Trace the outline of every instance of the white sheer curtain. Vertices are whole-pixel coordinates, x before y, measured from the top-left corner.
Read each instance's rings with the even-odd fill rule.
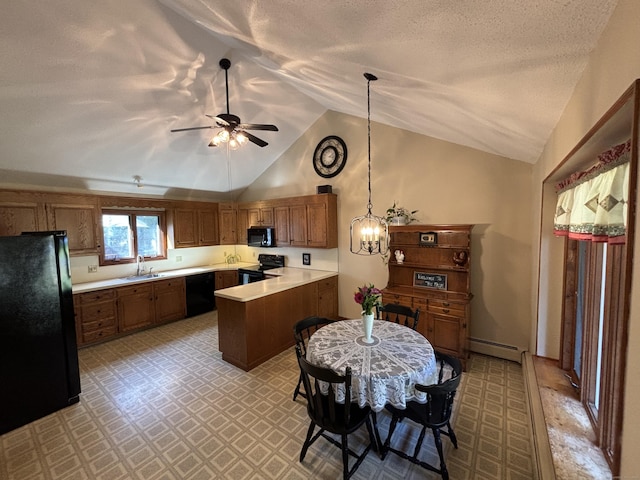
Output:
[[[626,235],[629,187],[630,140],[598,155],[598,163],[587,171],[574,173],[571,177],[557,185],[558,199],[554,222],[554,234],[558,236],[567,236],[572,239],[621,244],[626,242]]]

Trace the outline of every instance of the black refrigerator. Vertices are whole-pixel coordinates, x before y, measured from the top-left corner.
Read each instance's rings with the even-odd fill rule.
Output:
[[[68,246],[66,232],[34,232],[12,237],[0,237],[0,391],[0,435],[79,401],[80,383]]]

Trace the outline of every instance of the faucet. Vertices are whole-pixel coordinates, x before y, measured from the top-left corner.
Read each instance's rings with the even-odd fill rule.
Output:
[[[136,275],[138,276],[145,272],[145,268],[144,263],[144,259],[143,255],[137,255],[137,266]]]

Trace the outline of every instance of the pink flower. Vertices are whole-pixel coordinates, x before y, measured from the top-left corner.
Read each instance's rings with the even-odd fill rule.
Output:
[[[365,285],[357,289],[354,295],[354,301],[362,306],[364,314],[371,314],[374,307],[381,305],[380,296],[382,292],[372,284],[366,285]]]

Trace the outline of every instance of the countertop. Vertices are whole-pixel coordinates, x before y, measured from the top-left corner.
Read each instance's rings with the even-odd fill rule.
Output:
[[[332,277],[337,276],[338,272],[285,267],[273,269],[264,272],[268,276],[274,276],[264,280],[247,284],[232,287],[215,291],[215,296],[239,302],[246,302],[303,285]]]
[[[81,293],[110,288],[168,279],[177,277],[186,276],[202,273],[229,270],[236,270],[239,268],[244,268],[257,265],[256,263],[244,262],[230,264],[224,263],[210,265],[157,272],[159,276],[155,277],[142,277],[133,279],[129,278],[119,278],[109,279],[92,282],[73,284],[72,288],[73,294]]]

